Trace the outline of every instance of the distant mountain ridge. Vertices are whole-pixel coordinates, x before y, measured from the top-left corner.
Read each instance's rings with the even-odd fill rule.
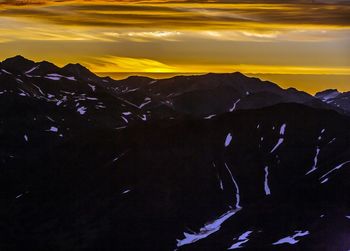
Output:
[[[306,93],[292,88],[284,89],[271,82],[245,76],[241,73],[216,74],[212,73],[196,76],[178,76],[166,79],[154,79],[146,77],[132,76],[122,80],[114,80],[108,77],[99,77],[85,67],[79,64],[69,64],[61,68],[51,63],[45,61],[36,63],[21,56],[17,56],[0,62],[0,67],[7,72],[17,75],[16,80],[27,84],[28,80],[35,79],[38,83],[55,81],[57,83],[62,80],[69,80],[79,82],[83,89],[89,86],[95,86],[109,96],[130,104],[135,108],[148,108],[163,111],[167,110],[169,117],[176,116],[190,116],[196,118],[211,118],[220,114],[238,109],[255,109],[281,103],[298,103],[317,108],[332,109],[342,113],[350,113],[350,102],[343,98],[342,105],[336,105],[328,103],[318,95],[314,97]],[[60,88],[64,90],[63,86],[56,85],[56,89]],[[49,84],[44,84],[49,88]]]

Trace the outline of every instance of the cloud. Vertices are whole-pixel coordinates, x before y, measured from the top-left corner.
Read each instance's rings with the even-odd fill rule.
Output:
[[[136,42],[146,42],[154,40],[171,41],[177,41],[177,37],[179,37],[183,34],[182,32],[174,31],[136,31],[118,32],[114,32],[108,31],[110,32],[103,32],[102,34],[108,38],[119,40],[128,40]]]
[[[237,71],[249,74],[286,74],[309,75],[322,75],[326,74],[337,75],[350,75],[350,67],[324,66],[276,65],[260,64],[195,64],[191,63],[179,64],[174,64],[170,65],[156,60],[145,58],[136,58],[115,56],[109,55],[110,56],[105,56],[90,58],[84,63],[86,65],[95,72],[133,72],[156,73],[175,73],[179,72],[183,73],[218,72],[235,72]]]
[[[68,26],[123,28],[149,28],[187,30],[212,29],[233,30],[254,29],[258,30],[267,29],[291,29],[298,25],[302,25],[306,28],[325,26],[335,28],[350,27],[350,2],[317,3],[313,4],[302,1],[293,2],[267,1],[263,3],[241,2],[228,3],[220,2],[199,3],[194,1],[182,3],[174,2],[169,3],[149,1],[140,3],[132,1],[54,1],[50,2],[36,1],[3,1],[3,3],[12,4],[0,9],[0,15],[10,17],[32,19],[59,25]],[[14,6],[12,5],[36,4],[36,6]]]
[[[117,57],[119,56],[101,56],[103,57],[98,57],[90,59],[89,61],[85,63],[89,67],[96,72],[156,72],[160,73],[173,72],[178,72],[178,69],[174,67],[155,60],[143,58]]]
[[[116,1],[60,0],[54,1],[30,0],[0,1],[0,22],[6,18],[16,24],[21,23],[14,28],[4,28],[0,37],[1,41],[16,40],[36,40],[107,41],[112,42],[126,40],[140,42],[149,42],[158,40],[167,41],[177,41],[194,37],[226,41],[257,41],[268,42],[273,40],[290,41],[316,41],[332,39],[346,39],[350,31],[350,1],[309,4],[310,1],[268,1],[223,1],[197,2],[193,0],[165,2],[159,1]],[[338,33],[339,37],[335,36],[337,31],[342,31],[343,34]]]

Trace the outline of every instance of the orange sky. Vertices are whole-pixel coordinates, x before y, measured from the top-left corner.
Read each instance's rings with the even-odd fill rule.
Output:
[[[193,0],[175,1],[65,1],[26,1],[0,0],[0,59],[19,54],[35,60],[48,60],[60,65],[70,62],[80,62],[99,74],[111,73],[116,76],[122,72],[153,74],[158,73],[174,75],[180,73],[230,72],[239,71],[275,81],[285,87],[293,86],[312,93],[325,88],[337,88],[344,91],[350,89],[350,1],[279,1],[275,0],[255,1],[249,0],[235,1],[215,0],[206,2]]]

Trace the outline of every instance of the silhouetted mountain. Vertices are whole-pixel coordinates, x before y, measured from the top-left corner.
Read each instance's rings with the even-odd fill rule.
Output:
[[[324,101],[326,101],[332,98],[334,98],[340,94],[337,89],[330,89],[326,90],[316,93],[315,96],[316,97],[323,100]]]
[[[35,62],[27,59],[19,55],[17,56],[10,58],[7,59],[2,62],[1,63],[1,68],[2,68],[8,71],[12,71],[22,73],[29,70],[30,69],[34,66],[35,66]]]
[[[0,63],[0,250],[7,250],[189,250],[216,251],[236,249],[247,250],[349,250],[350,244],[347,234],[350,230],[350,198],[347,192],[350,188],[350,118],[328,101],[342,95],[329,91],[312,96],[294,89],[285,90],[272,83],[249,78],[239,73],[227,74],[209,74],[201,76],[182,76],[161,80],[139,77],[130,77],[121,81],[96,76],[81,65],[71,65],[61,68],[45,62],[37,63],[17,57],[11,61]]]
[[[85,79],[89,79],[92,80],[98,78],[96,75],[89,70],[83,66],[79,64],[68,64],[62,68],[63,71],[67,71],[69,73],[75,76],[78,76]]]
[[[308,94],[292,88],[285,90],[273,83],[255,78],[250,78],[240,73],[224,74],[211,74],[213,73],[199,76],[180,76],[167,79],[155,80],[147,79],[140,77],[129,78],[126,80],[114,82],[112,85],[117,88],[121,84],[125,90],[131,86],[147,95],[152,96],[158,99],[179,113],[201,118],[206,117],[210,118],[217,115],[237,109],[251,109],[265,107],[280,103],[298,103],[308,105],[317,108],[334,109],[340,112],[344,112],[339,108],[335,107],[331,107]]]
[[[252,109],[265,107],[280,103],[298,103],[317,108],[333,109],[343,113],[342,107],[328,104],[304,92],[291,88],[286,90],[273,83],[255,78],[250,78],[238,72],[230,74],[209,74],[198,76],[180,76],[167,79],[156,80],[145,77],[130,77],[126,79],[117,81],[112,79],[99,77],[80,64],[69,64],[61,68],[51,63],[45,61],[37,63],[19,56],[1,62],[3,70],[3,77],[10,78],[15,82],[22,81],[23,89],[34,88],[27,86],[35,83],[36,87],[48,88],[48,94],[55,95],[62,91],[71,93],[86,91],[80,94],[87,94],[87,89],[96,88],[99,92],[103,92],[107,99],[119,100],[139,110],[141,106],[148,113],[152,113],[151,109],[158,112],[157,117],[172,117],[176,115],[181,116],[190,116],[196,118],[209,118],[238,109]],[[60,95],[55,99],[62,99],[65,95]],[[54,81],[55,85],[49,84]],[[73,85],[74,81],[78,84]]]

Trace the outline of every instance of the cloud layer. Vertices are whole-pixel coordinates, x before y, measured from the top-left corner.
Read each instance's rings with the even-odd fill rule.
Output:
[[[141,3],[137,2],[103,1],[54,1],[46,2],[39,0],[35,1],[4,1],[0,12],[0,16],[41,20],[42,21],[60,25],[71,26],[127,28],[164,28],[181,30],[216,29],[230,30],[255,29],[290,29],[298,25],[308,28],[317,26],[338,28],[350,27],[350,5],[348,1],[337,3],[307,3],[271,1],[263,3],[232,3],[216,2],[204,3],[190,2],[180,3],[176,2],[168,3],[150,1]]]
[[[124,71],[145,72],[209,72],[240,71],[254,73],[317,75],[331,74],[341,76],[350,75],[350,0],[344,0],[283,0],[241,0],[237,1],[213,0],[204,1],[190,0],[137,0],[131,1],[85,0],[0,0],[0,57],[6,57],[15,54],[22,54],[38,60],[46,59],[61,64],[72,62],[84,62],[97,72],[120,72]]]

